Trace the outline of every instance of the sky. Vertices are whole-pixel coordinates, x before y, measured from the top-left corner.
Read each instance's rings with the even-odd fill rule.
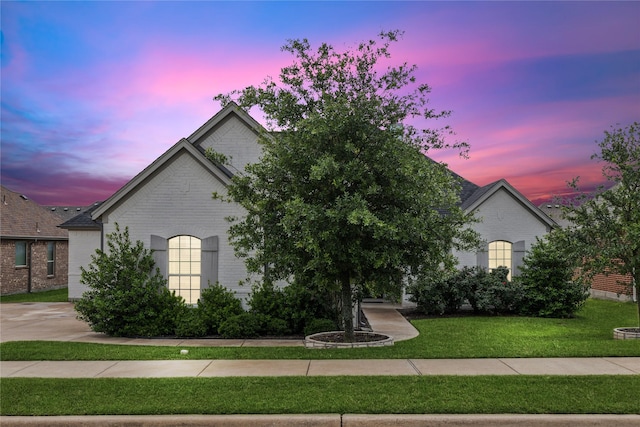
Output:
[[[401,41],[391,46],[392,64],[417,64],[416,79],[431,86],[430,106],[453,111],[445,121],[414,123],[426,127],[453,126],[456,140],[470,143],[469,159],[461,159],[454,150],[428,154],[479,186],[504,178],[536,204],[567,194],[567,182],[580,175],[584,191],[603,183],[600,164],[591,158],[607,130],[627,126],[640,118],[640,2],[451,2],[417,1],[229,2],[209,1],[47,2],[2,0],[1,7],[1,127],[1,184],[44,205],[88,205],[106,199],[183,137],[187,137],[221,109],[213,96],[251,85],[259,85],[268,75],[277,79],[280,69],[293,63],[292,55],[279,49],[290,39],[307,38],[314,47],[326,41],[342,52],[393,28],[405,31]]]

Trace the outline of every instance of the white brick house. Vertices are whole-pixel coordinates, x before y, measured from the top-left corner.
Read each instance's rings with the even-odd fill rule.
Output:
[[[87,266],[96,249],[105,249],[106,234],[114,232],[116,222],[121,228],[128,227],[131,241],[141,240],[147,248],[153,249],[157,265],[168,280],[169,287],[184,297],[187,302],[196,303],[200,290],[217,281],[232,290],[244,301],[251,289],[238,285],[247,275],[243,260],[236,257],[226,235],[229,225],[225,218],[229,216],[242,216],[241,206],[212,199],[212,192],[224,194],[233,174],[243,170],[246,164],[258,161],[261,153],[257,138],[262,127],[251,117],[232,102],[187,138],[179,141],[103,203],[95,206],[62,225],[69,233],[69,299],[79,299],[87,289],[80,282],[80,266]],[[482,265],[486,267],[501,265],[516,267],[536,236],[543,236],[556,224],[506,182],[502,180],[481,188],[463,179],[462,206],[469,212],[474,212],[483,220],[474,226],[487,242],[487,250],[479,253],[456,253],[462,265]],[[226,167],[215,164],[206,158],[204,151],[210,147],[231,159]]]

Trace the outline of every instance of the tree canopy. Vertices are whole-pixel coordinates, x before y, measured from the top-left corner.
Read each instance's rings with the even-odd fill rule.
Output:
[[[565,216],[572,224],[566,231],[567,247],[576,257],[580,263],[582,275],[590,277],[599,273],[618,273],[624,275],[631,275],[638,296],[640,283],[640,123],[636,122],[624,128],[614,128],[610,131],[605,131],[605,137],[598,144],[600,151],[591,157],[603,162],[602,172],[609,184],[608,189],[602,188],[594,194],[584,194],[574,203],[565,209]],[[577,178],[571,185],[577,189]],[[640,325],[640,301],[639,303],[639,327]]]
[[[367,288],[398,293],[406,274],[452,262],[450,249],[475,243],[475,234],[463,227],[470,220],[459,207],[459,183],[444,165],[430,160],[424,155],[430,149],[447,147],[444,137],[450,129],[418,128],[407,121],[423,123],[449,116],[449,111],[436,112],[428,107],[429,85],[415,83],[415,66],[402,65],[379,72],[382,62],[390,58],[389,45],[399,39],[399,31],[380,33],[380,41],[372,40],[360,44],[353,50],[338,52],[330,44],[321,44],[315,52],[307,40],[290,40],[282,49],[295,57],[294,63],[281,70],[279,84],[268,78],[261,86],[254,86],[215,97],[224,104],[235,100],[243,110],[257,105],[266,116],[268,130],[260,139],[264,153],[258,163],[247,166],[245,174],[235,176],[227,197],[245,208],[247,216],[233,219],[229,234],[238,254],[246,258],[248,269],[253,272],[265,272],[265,280],[301,280],[326,291],[342,295],[343,324],[347,337],[353,336],[352,303],[354,292]],[[466,150],[466,144],[453,144],[457,149]]]

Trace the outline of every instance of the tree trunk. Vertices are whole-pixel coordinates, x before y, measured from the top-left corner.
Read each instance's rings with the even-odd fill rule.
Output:
[[[341,282],[342,318],[346,342],[354,342],[353,314],[352,305],[352,295],[350,275],[348,272],[342,275]]]

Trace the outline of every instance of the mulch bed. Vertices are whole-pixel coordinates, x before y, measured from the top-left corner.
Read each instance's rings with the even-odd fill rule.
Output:
[[[338,343],[342,343],[347,342],[345,339],[344,332],[329,332],[319,334],[313,337],[314,340],[322,342]],[[379,334],[371,333],[360,333],[356,330],[354,333],[354,342],[371,342],[380,341],[388,339],[388,336]]]

